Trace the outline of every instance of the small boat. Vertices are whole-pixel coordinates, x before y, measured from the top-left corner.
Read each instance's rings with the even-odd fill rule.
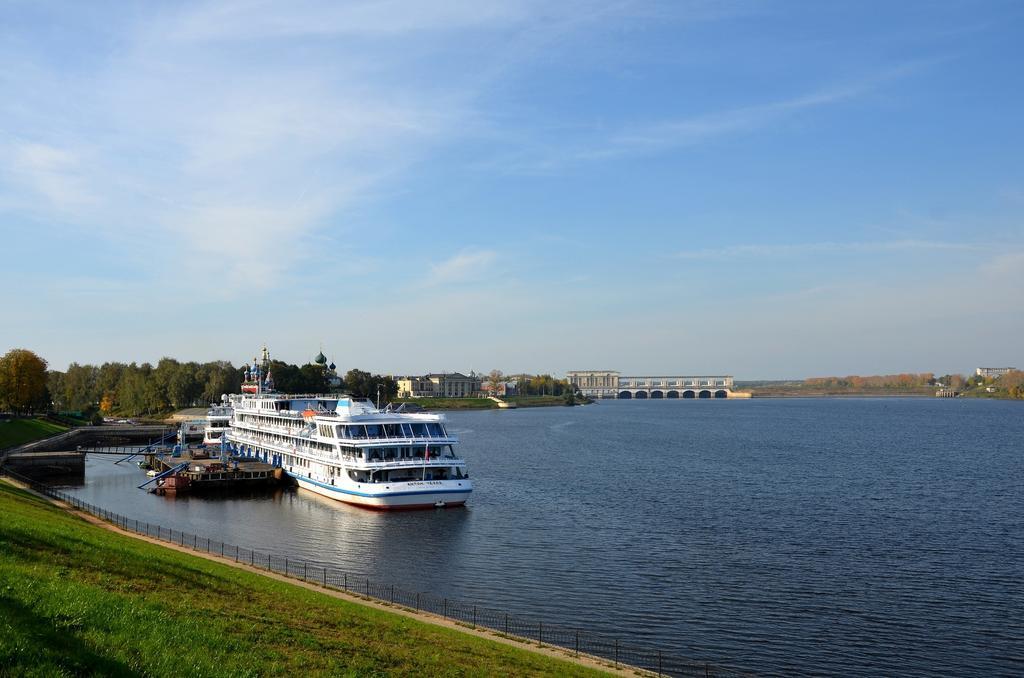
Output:
[[[187,491],[191,481],[188,477],[178,474],[172,474],[157,481],[157,488],[153,491],[158,494],[167,494]]]

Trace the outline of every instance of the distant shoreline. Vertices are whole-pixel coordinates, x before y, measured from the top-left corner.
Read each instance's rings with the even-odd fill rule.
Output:
[[[773,399],[799,398],[935,398],[934,394],[918,393],[791,393],[768,393],[760,394],[755,391],[750,398],[755,399],[775,398]]]

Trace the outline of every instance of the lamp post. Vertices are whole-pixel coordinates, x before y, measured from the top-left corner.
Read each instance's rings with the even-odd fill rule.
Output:
[[[382,384],[378,383],[377,386],[377,409],[380,410],[380,402],[381,396]]]

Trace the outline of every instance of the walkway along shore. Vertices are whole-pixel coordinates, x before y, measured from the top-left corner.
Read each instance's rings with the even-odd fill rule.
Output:
[[[522,628],[516,619],[511,620],[511,632],[496,630],[493,625],[476,624],[477,607],[472,606],[472,621],[466,605],[444,599],[444,615],[414,608],[397,598],[395,587],[390,587],[390,602],[388,598],[388,587],[353,577],[351,587],[346,574],[343,586],[322,567],[309,568],[306,563],[277,558],[260,554],[258,560],[254,551],[227,545],[153,525],[141,523],[86,504],[73,497],[54,498],[55,491],[25,479],[8,477],[4,481],[32,492],[64,510],[106,530],[315,591],[326,595],[508,645],[616,675],[734,676],[750,675],[726,668],[647,651],[638,654],[636,649],[615,642],[614,657],[607,658],[585,652],[588,635],[576,630],[575,646],[563,636],[557,644],[551,644],[547,639],[557,634],[558,627],[545,627],[541,623],[537,637],[516,634]],[[282,559],[285,572],[275,570]],[[430,597],[424,594],[423,603],[427,606]],[[509,615],[505,615],[505,627],[509,628]],[[416,594],[416,606],[420,604],[420,594]],[[651,669],[636,664],[654,665]],[[266,567],[259,564],[265,557]]]

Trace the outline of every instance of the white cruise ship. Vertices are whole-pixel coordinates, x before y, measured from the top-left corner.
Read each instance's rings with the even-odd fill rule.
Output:
[[[459,440],[446,431],[442,415],[380,410],[369,401],[355,400],[346,396],[299,396],[265,392],[260,387],[257,392],[229,396],[232,413],[229,427],[224,435],[231,450],[236,454],[279,466],[303,488],[348,503],[376,509],[401,509],[460,506],[465,503],[472,488],[464,460],[455,455],[453,447]]]
[[[203,440],[203,444],[209,446],[219,446],[222,442],[222,437],[229,427],[232,413],[232,409],[225,396],[224,402],[218,405],[212,405],[207,413],[206,425]]]

